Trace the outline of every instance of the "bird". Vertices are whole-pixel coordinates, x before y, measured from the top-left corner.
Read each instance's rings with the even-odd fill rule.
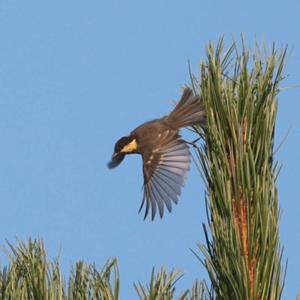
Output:
[[[174,109],[168,115],[144,123],[136,128],[128,135],[121,138],[115,143],[114,150],[111,160],[108,164],[108,168],[112,169],[118,166],[123,160],[126,155],[133,154],[141,154],[143,163],[143,198],[139,209],[139,213],[145,205],[144,219],[146,219],[151,209],[151,218],[153,222],[158,210],[161,219],[163,217],[165,208],[170,212],[172,211],[172,203],[177,204],[183,186],[190,166],[191,156],[188,143],[181,136],[179,132],[181,128],[200,125],[204,128],[206,123],[206,117],[205,108],[200,96],[193,93],[193,92],[187,85],[183,90],[181,97]]]

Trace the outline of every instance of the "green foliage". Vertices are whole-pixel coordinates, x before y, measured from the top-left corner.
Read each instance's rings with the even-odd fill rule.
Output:
[[[75,268],[72,272],[69,281],[68,295],[68,299],[84,299],[88,300],[90,299],[117,300],[119,297],[119,293],[120,283],[116,258],[107,262],[100,272],[93,264],[88,266],[83,262],[81,261],[76,264]],[[110,280],[113,272],[113,281]]]
[[[47,260],[43,242],[40,240],[34,240],[29,239],[28,243],[19,242],[16,247],[9,243],[9,248],[6,252],[10,259],[10,264],[0,272],[0,299],[3,300],[97,300],[117,300],[119,297],[119,277],[117,263],[115,259],[109,260],[105,265],[102,270],[98,270],[94,265],[87,265],[83,262],[77,262],[72,271],[67,286],[60,271],[59,263],[57,259],[50,261]]]
[[[117,261],[114,259],[109,260],[100,271],[94,264],[88,265],[81,261],[77,262],[71,270],[71,274],[66,283],[61,273],[58,258],[51,261],[47,259],[44,245],[42,240],[30,240],[26,243],[19,241],[16,247],[8,242],[8,247],[5,251],[10,260],[9,266],[0,270],[0,300],[115,300],[119,299],[120,283]],[[167,272],[163,267],[156,276],[153,269],[151,277],[149,288],[145,287],[140,283],[134,285],[140,299],[148,300],[153,299],[169,300],[174,299],[175,290],[175,283],[184,275],[178,271]],[[204,284],[200,282],[196,282],[191,290],[187,290],[179,296],[178,300],[208,300],[208,292]]]
[[[178,271],[175,271],[168,274],[164,268],[162,268],[159,273],[155,276],[154,268],[152,271],[149,287],[145,287],[139,282],[138,284],[134,284],[136,290],[141,300],[148,300],[163,299],[168,300],[173,299],[175,291],[175,283],[182,277],[182,273]]]
[[[152,270],[149,287],[143,286],[140,282],[134,285],[140,299],[143,300],[171,300],[175,298],[175,290],[176,292],[175,283],[184,275],[179,271],[173,271],[169,273],[163,268],[155,275],[154,269]],[[205,285],[201,282],[197,281],[194,285],[191,290],[187,290],[183,293],[176,299],[180,300],[209,300],[209,293]]]
[[[202,63],[200,81],[192,75],[192,84],[196,92],[202,96],[207,112],[207,126],[204,130],[196,128],[197,132],[204,138],[204,144],[196,152],[198,165],[206,184],[207,193],[208,227],[204,226],[207,246],[199,245],[204,257],[203,263],[207,270],[216,294],[216,299],[280,299],[283,286],[283,277],[281,265],[282,249],[279,242],[278,222],[279,218],[278,195],[275,183],[279,168],[277,162],[274,162],[273,152],[275,125],[277,106],[278,85],[282,78],[286,49],[279,53],[273,48],[270,55],[263,59],[258,47],[251,57],[249,51],[243,46],[241,55],[234,43],[227,51],[223,51],[223,39],[221,39],[216,48],[210,43],[207,52],[207,61]]]

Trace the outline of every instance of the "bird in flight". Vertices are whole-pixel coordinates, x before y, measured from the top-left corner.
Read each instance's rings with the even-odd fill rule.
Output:
[[[180,128],[197,125],[201,126],[205,126],[206,122],[206,116],[203,103],[198,95],[194,95],[190,88],[185,87],[181,98],[173,110],[169,115],[142,124],[132,131],[128,136],[124,136],[116,142],[111,160],[108,164],[108,168],[111,169],[119,165],[127,154],[141,154],[143,162],[143,174],[144,178],[143,191],[143,199],[139,211],[145,206],[144,220],[146,218],[151,207],[151,219],[153,220],[158,209],[161,218],[163,217],[165,206],[170,213],[172,209],[172,202],[177,204],[189,167],[190,161],[190,153],[188,145],[181,137],[179,133]]]

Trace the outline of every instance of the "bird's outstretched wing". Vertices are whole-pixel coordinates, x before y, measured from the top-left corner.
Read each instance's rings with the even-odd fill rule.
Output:
[[[146,218],[149,212],[149,208],[151,207],[151,218],[154,219],[157,209],[162,219],[165,205],[170,213],[172,209],[172,203],[173,201],[176,205],[181,192],[181,187],[183,186],[190,163],[190,155],[189,148],[183,140],[178,138],[176,139],[167,139],[161,143],[158,143],[157,146],[150,154],[143,158],[144,190],[144,195],[139,212],[145,204],[145,211],[144,218]]]

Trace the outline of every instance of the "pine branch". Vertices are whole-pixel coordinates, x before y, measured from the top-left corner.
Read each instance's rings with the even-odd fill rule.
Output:
[[[67,285],[61,273],[58,258],[51,261],[47,259],[44,245],[42,240],[30,240],[26,243],[19,241],[16,247],[8,242],[8,249],[5,251],[10,259],[10,264],[0,272],[0,299],[7,300],[11,299],[16,300],[87,300],[115,300],[119,299],[119,278],[117,262],[115,259],[109,260],[101,270],[98,270],[95,265],[88,265],[83,262],[78,262],[73,269]]]
[[[272,52],[266,59],[262,59],[258,47],[250,60],[250,54],[243,44],[242,54],[240,54],[235,43],[225,52],[221,38],[216,48],[210,43],[207,52],[207,61],[202,63],[200,79],[193,83],[205,104],[207,115],[207,125],[206,129],[197,128],[199,135],[204,137],[204,144],[196,152],[198,164],[206,183],[207,195],[207,203],[209,214],[208,229],[205,225],[206,245],[199,246],[204,255],[203,261],[212,282],[217,299],[280,299],[283,287],[283,274],[281,264],[282,248],[279,242],[279,232],[278,228],[279,214],[276,180],[278,173],[277,162],[274,162],[273,151],[278,88],[283,72],[286,49],[279,53],[273,48]]]
[[[106,300],[119,300],[120,282],[118,267],[116,259],[108,260],[102,269],[97,268],[94,264],[87,264],[82,261],[77,262],[71,270],[71,274],[67,280],[62,276],[58,259],[49,260],[46,255],[43,241],[39,239],[35,240],[29,239],[26,243],[18,241],[16,247],[7,241],[8,246],[5,251],[10,260],[10,265],[0,270],[0,300]],[[140,283],[134,285],[140,299],[147,300],[170,300],[174,299],[183,300],[208,300],[213,299],[211,293],[203,282],[197,281],[190,290],[186,290],[177,297],[175,294],[177,281],[183,276],[183,272],[177,271],[168,272],[163,268],[156,274],[153,268],[149,286],[145,286]]]
[[[173,271],[169,273],[162,267],[156,275],[154,268],[152,271],[149,285],[145,286],[141,283],[133,284],[136,290],[140,300],[170,300],[175,299],[175,295],[176,289],[175,285],[178,280],[183,276],[183,273],[179,271]],[[212,297],[206,286],[203,282],[196,281],[191,290],[187,290],[180,295],[177,299],[180,300],[207,300],[212,299]]]

